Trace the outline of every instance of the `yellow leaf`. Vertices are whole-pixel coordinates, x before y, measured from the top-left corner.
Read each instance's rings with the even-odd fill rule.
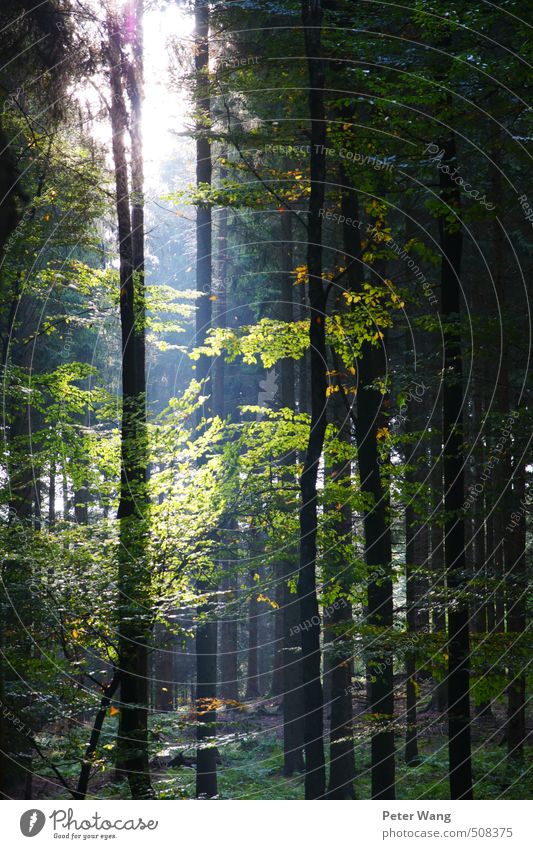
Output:
[[[109,715],[111,716],[115,716],[119,714],[120,713],[119,709],[113,706],[112,705],[109,709]]]
[[[257,601],[262,601],[268,603],[273,609],[277,609],[279,608],[279,604],[277,602],[262,594],[257,595]]]

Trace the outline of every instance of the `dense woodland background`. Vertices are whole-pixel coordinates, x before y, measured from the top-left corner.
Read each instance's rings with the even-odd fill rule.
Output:
[[[0,323],[2,362],[0,725],[0,792],[3,798],[477,798],[532,798],[528,582],[531,571],[531,265],[533,189],[527,186],[531,154],[529,5],[525,0],[389,3],[131,0],[4,0],[0,13]]]

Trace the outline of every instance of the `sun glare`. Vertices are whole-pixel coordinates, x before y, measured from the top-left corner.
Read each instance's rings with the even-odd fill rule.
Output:
[[[144,148],[147,180],[155,179],[160,164],[169,158],[178,143],[177,134],[183,131],[190,105],[184,92],[170,85],[169,63],[171,43],[188,43],[192,37],[193,25],[192,17],[186,10],[170,4],[166,9],[146,12],[144,22],[145,64],[145,96],[143,122]]]

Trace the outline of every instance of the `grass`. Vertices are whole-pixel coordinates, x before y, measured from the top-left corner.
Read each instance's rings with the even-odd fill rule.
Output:
[[[275,732],[250,722],[244,735],[237,743],[230,727],[219,750],[221,761],[218,768],[219,798],[251,800],[295,800],[304,798],[303,775],[283,776],[283,752],[281,742]],[[497,746],[493,738],[491,742],[473,741],[474,798],[479,799],[533,799],[533,777],[531,749],[522,764],[507,761],[505,747]],[[397,738],[396,793],[398,799],[417,800],[449,799],[447,772],[448,765],[447,740],[443,735],[420,740],[420,764],[408,767],[403,760],[402,739]],[[173,753],[188,748],[192,755],[194,746],[193,731],[178,713],[157,716],[153,723],[154,755],[165,751]],[[109,741],[114,739],[115,727],[110,723],[106,729],[106,746],[101,749],[90,787],[90,797],[112,799],[130,798],[127,782],[111,782],[114,749]],[[195,769],[181,766],[162,770],[152,777],[158,799],[189,799],[195,796]],[[356,746],[356,799],[369,799],[371,795],[370,750],[369,741],[365,739]],[[83,746],[81,738],[74,748],[72,738],[69,746],[55,745],[49,739],[47,749],[54,760],[63,761],[62,770],[73,784],[79,767],[73,763],[73,748],[79,752]],[[57,785],[53,798],[70,798]],[[50,770],[42,769],[41,774],[53,778]]]
[[[222,762],[219,766],[219,799],[266,800],[296,800],[304,798],[302,775],[287,778],[282,775],[283,751],[274,735],[263,737],[257,746],[230,744],[222,750]],[[479,746],[474,761],[474,794],[476,799],[533,799],[532,773],[526,764],[507,764],[504,749],[496,746]],[[447,775],[447,747],[442,737],[437,741],[426,741],[421,748],[421,764],[409,767],[403,762],[398,751],[396,792],[399,799],[418,800],[449,799]],[[195,774],[193,769],[181,767],[168,771],[164,778],[155,779],[154,785],[159,799],[180,799],[194,798]],[[356,782],[356,798],[370,799],[370,751],[367,743],[355,752],[358,771]],[[105,792],[105,798],[127,798],[129,794],[125,785],[113,785],[112,794]]]

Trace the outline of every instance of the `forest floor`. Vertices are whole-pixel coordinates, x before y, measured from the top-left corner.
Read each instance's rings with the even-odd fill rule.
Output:
[[[303,799],[303,775],[283,776],[283,719],[279,700],[263,698],[242,703],[239,709],[222,709],[218,714],[219,759],[218,770],[219,797],[223,799]],[[472,756],[476,799],[533,799],[533,750],[529,747],[527,763],[517,764],[507,762],[505,745],[501,745],[504,706],[493,702],[493,715],[475,720],[472,725]],[[151,770],[157,797],[161,799],[194,799],[195,785],[193,714],[189,705],[175,711],[153,714],[151,724],[152,752]],[[448,799],[446,717],[436,712],[419,712],[419,764],[407,766],[403,757],[403,734],[398,732],[397,739],[396,795],[400,799]],[[106,719],[101,749],[104,754],[96,763],[90,785],[89,798],[117,799],[130,797],[126,782],[114,780],[112,766],[116,719]],[[354,700],[356,776],[356,799],[370,799],[370,750],[364,700]],[[78,768],[72,760],[72,728],[69,735],[49,734],[42,736],[51,759],[60,765],[60,769],[70,786],[74,786]],[[33,783],[33,798],[69,799],[69,792],[57,785],[52,772],[45,767]],[[78,726],[78,748],[83,750],[87,736],[87,726]],[[397,699],[398,716],[403,714],[402,699]]]

